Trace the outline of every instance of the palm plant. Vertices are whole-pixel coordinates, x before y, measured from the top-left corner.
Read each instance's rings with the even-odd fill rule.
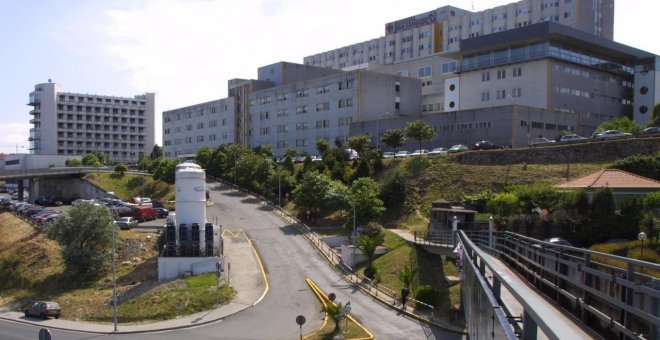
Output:
[[[370,279],[374,277],[376,273],[376,269],[373,265],[373,261],[375,258],[375,252],[378,246],[380,246],[384,241],[384,234],[381,232],[370,236],[366,235],[359,236],[357,246],[367,258],[367,265],[365,269],[365,276],[369,277]]]
[[[404,268],[398,272],[398,275],[399,279],[405,287],[409,290],[411,289],[411,286],[415,276],[417,273],[417,269],[412,269],[411,266],[404,266]]]

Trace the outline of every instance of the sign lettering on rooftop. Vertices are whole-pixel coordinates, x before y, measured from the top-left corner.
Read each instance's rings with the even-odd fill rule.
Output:
[[[386,31],[386,34],[392,34],[412,28],[431,24],[435,23],[437,19],[437,15],[435,10],[429,12],[413,16],[403,19],[398,20],[393,22],[387,23],[385,27]]]

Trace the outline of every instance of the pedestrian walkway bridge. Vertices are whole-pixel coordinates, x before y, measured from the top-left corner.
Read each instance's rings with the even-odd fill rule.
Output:
[[[408,241],[427,247],[450,249],[457,254],[458,264],[462,265],[462,305],[465,313],[468,332],[472,338],[487,339],[535,339],[539,338],[560,339],[612,338],[621,339],[658,339],[660,323],[660,265],[619,256],[545,242],[510,232],[465,231],[459,230],[426,235],[407,236]]]

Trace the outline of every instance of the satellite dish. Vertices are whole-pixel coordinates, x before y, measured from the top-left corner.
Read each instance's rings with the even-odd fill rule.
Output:
[[[49,78],[48,81],[48,83],[52,83],[52,79]]]

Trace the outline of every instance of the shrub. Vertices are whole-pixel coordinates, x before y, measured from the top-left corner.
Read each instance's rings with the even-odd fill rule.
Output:
[[[424,303],[435,306],[438,295],[438,291],[434,288],[428,285],[422,285],[417,288],[415,295],[415,299]],[[423,306],[417,306],[418,308]]]
[[[639,175],[657,180],[660,180],[660,152],[656,152],[655,154],[649,155],[633,155],[617,161],[611,167]]]

